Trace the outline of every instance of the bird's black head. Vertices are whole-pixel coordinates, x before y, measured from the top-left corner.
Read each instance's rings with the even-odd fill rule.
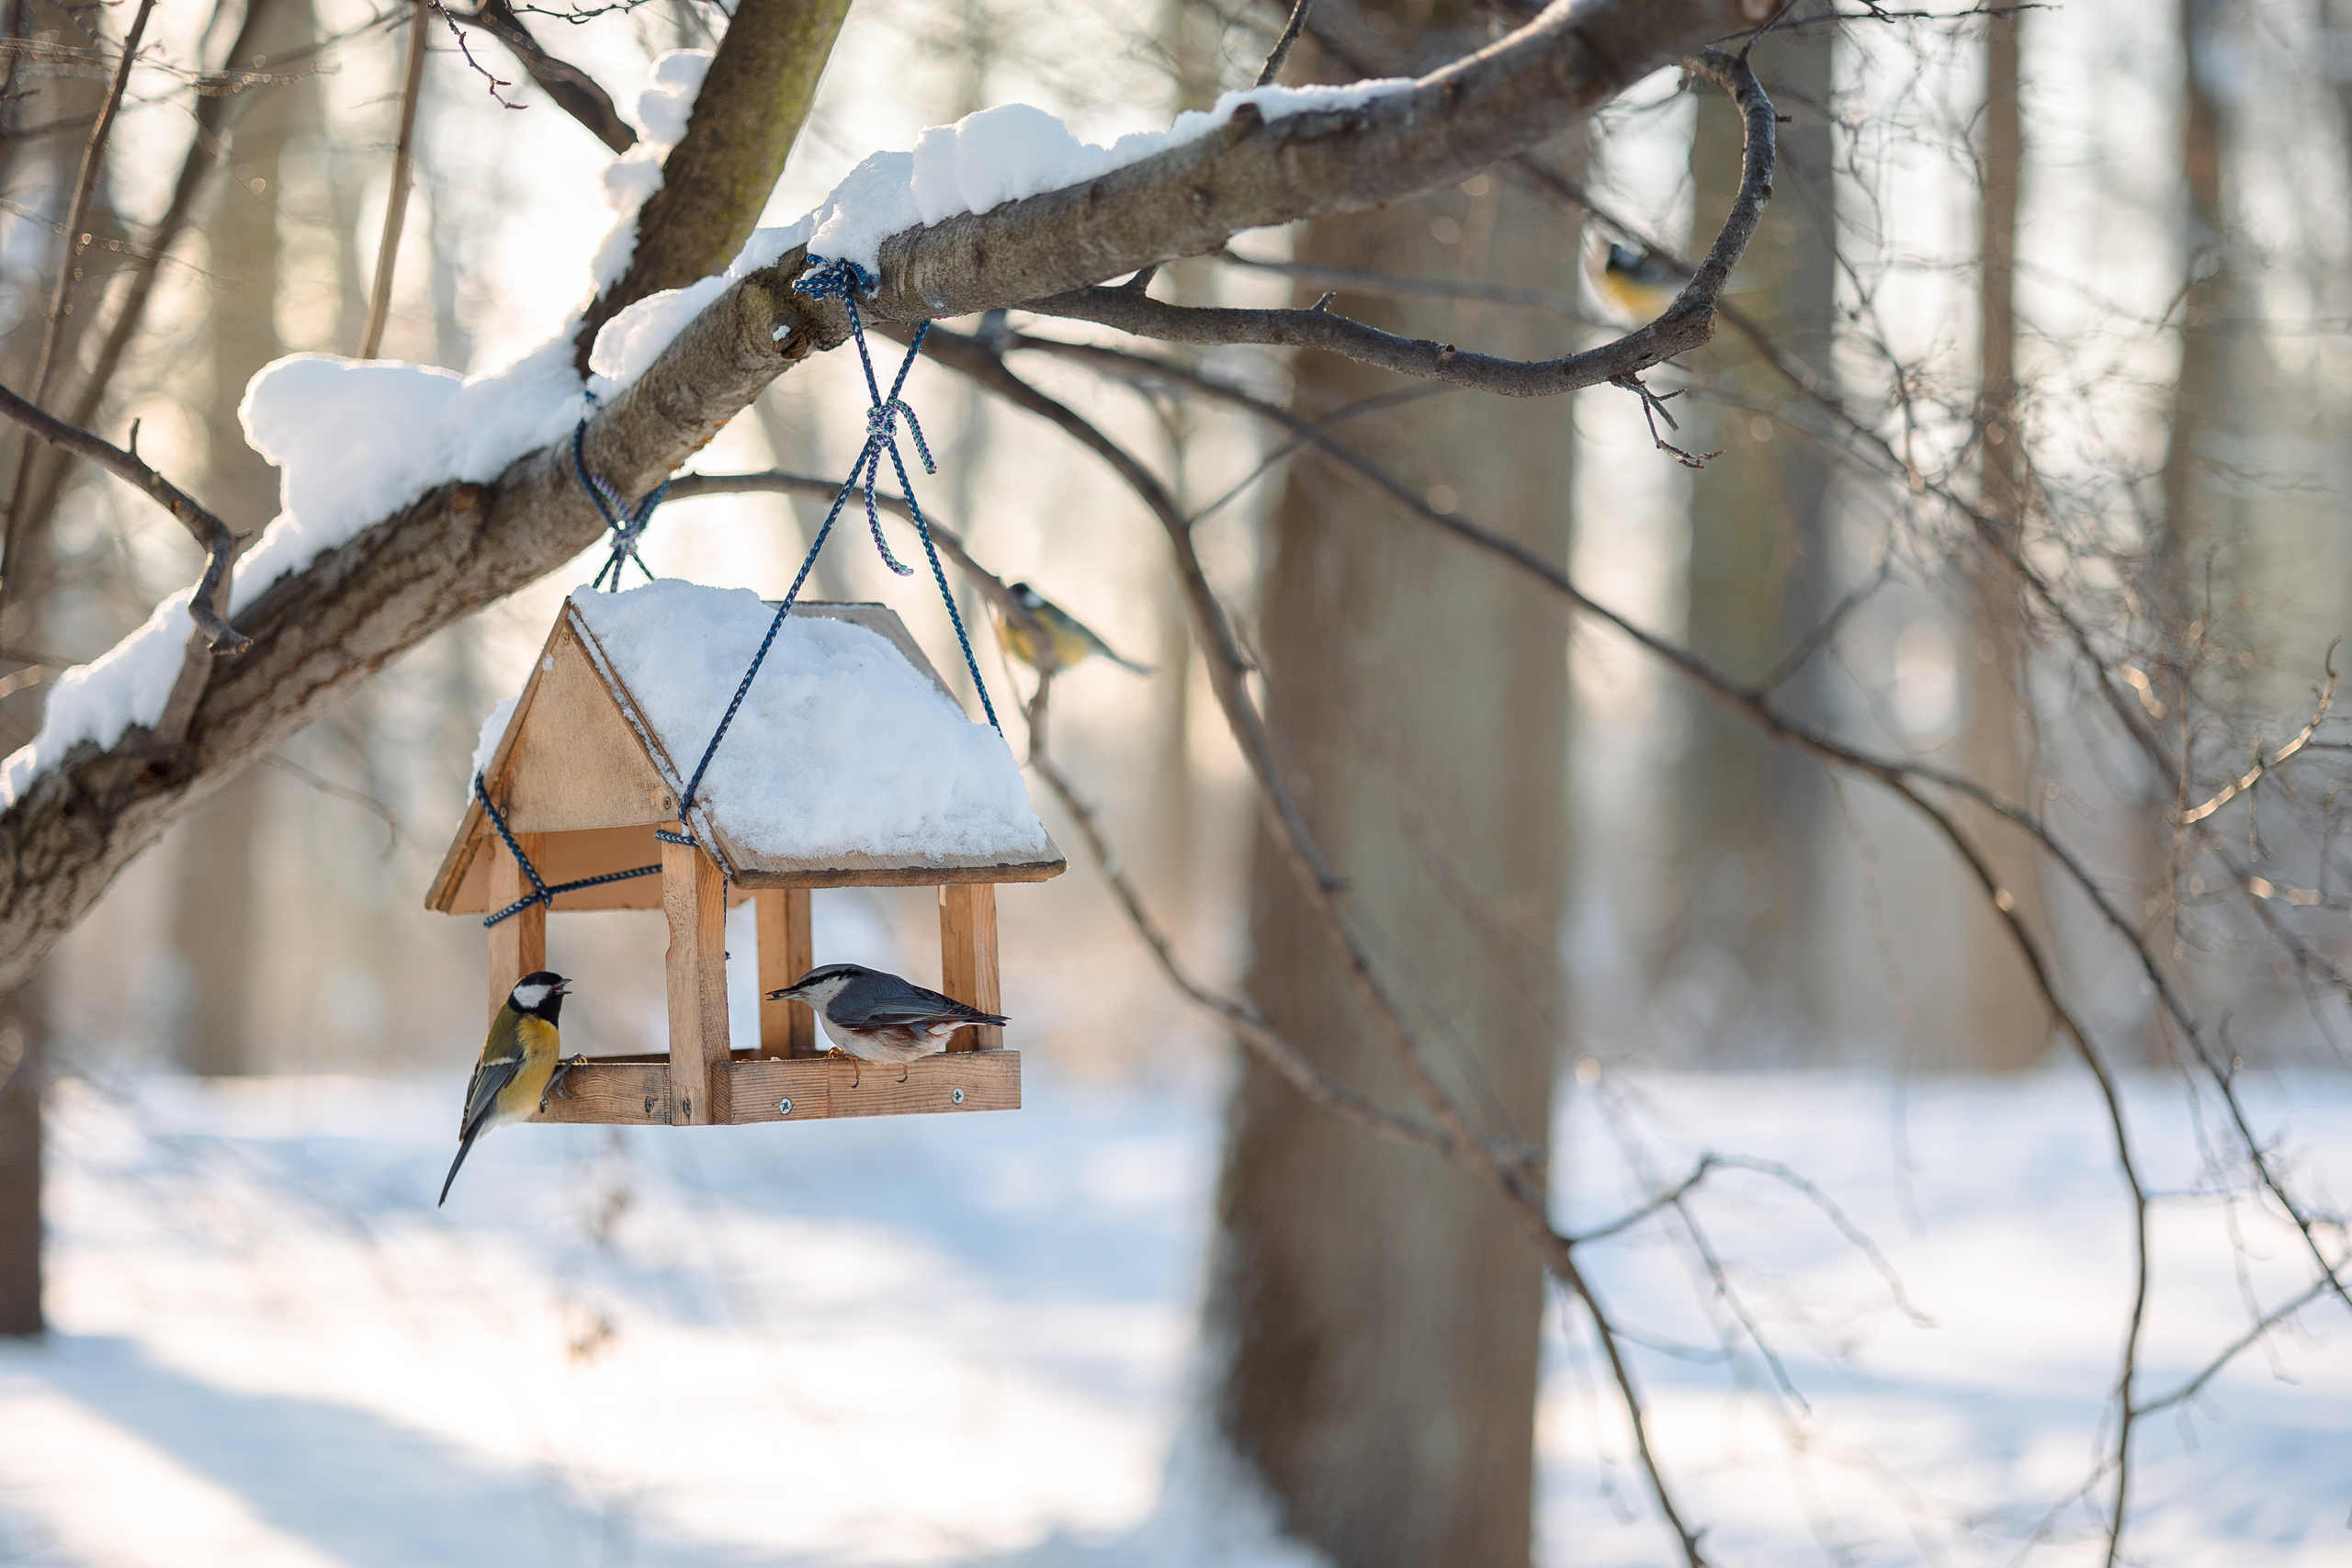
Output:
[[[1611,243],[1609,247],[1607,266],[1611,271],[1630,272],[1639,269],[1645,258],[1643,253],[1617,243]]]
[[[809,971],[791,986],[767,994],[767,999],[784,999],[802,997],[811,990],[823,987],[829,981],[851,981],[872,973],[862,965],[842,963],[822,965]]]
[[[519,1013],[542,1019],[551,1024],[556,1023],[569,980],[555,972],[542,970],[526,976],[514,987],[507,1004]]]
[[[1035,610],[1045,604],[1044,597],[1026,581],[1017,581],[1008,585],[1008,592],[1025,609]]]

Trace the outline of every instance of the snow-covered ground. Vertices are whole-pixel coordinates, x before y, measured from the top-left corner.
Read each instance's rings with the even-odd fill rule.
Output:
[[[51,1342],[0,1349],[0,1562],[84,1564],[397,1565],[1274,1562],[1287,1557],[1206,1511],[1180,1441],[1216,1145],[1215,1093],[1171,1082],[1086,1088],[1032,1065],[1024,1112],[696,1132],[537,1126],[502,1132],[477,1149],[445,1211],[430,1204],[451,1145],[457,1084],[301,1077],[210,1089],[155,1078],[122,1093],[63,1085],[53,1121]],[[1583,1224],[1618,1212],[1630,1190],[1620,1136],[1636,1133],[1667,1180],[1702,1146],[1788,1162],[1881,1244],[1923,1327],[1815,1202],[1763,1172],[1733,1169],[1710,1181],[1694,1212],[1811,1414],[1782,1395],[1753,1353],[1723,1361],[1704,1277],[1663,1222],[1589,1252],[1618,1319],[1660,1347],[1634,1357],[1668,1463],[1717,1562],[2007,1562],[2054,1506],[2045,1561],[2082,1561],[2086,1517],[2058,1506],[2091,1472],[2129,1297],[2126,1212],[2087,1088],[2058,1074],[2011,1082],[1889,1084],[1859,1077],[1651,1077],[1566,1096],[1562,1207]],[[2320,1306],[2221,1373],[2200,1399],[2145,1423],[2131,1558],[2138,1562],[2312,1565],[2352,1562],[2352,1320]],[[1540,1557],[1548,1563],[1664,1563],[1670,1559],[1581,1328],[1555,1314],[1544,1406]],[[2166,1392],[2245,1329],[2242,1288],[2274,1304],[2300,1280],[2297,1237],[2256,1212],[2183,1196],[2161,1208],[2145,1389]],[[2251,1089],[2311,1190],[2352,1187],[2352,1082],[2311,1077]],[[2197,1134],[2176,1086],[2149,1082],[2132,1100],[2154,1188],[2182,1195],[2198,1183]]]

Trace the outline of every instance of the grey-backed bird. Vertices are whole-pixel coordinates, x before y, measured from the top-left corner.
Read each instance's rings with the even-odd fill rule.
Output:
[[[492,1022],[472,1075],[460,1123],[460,1145],[437,1201],[444,1204],[456,1175],[479,1136],[493,1127],[527,1119],[543,1104],[547,1093],[559,1086],[561,1066],[558,1017],[569,980],[552,971],[537,971],[521,978]]]
[[[942,1051],[956,1030],[977,1025],[1001,1025],[1008,1021],[917,986],[898,976],[850,964],[832,964],[813,969],[792,986],[767,994],[769,999],[797,999],[810,1003],[837,1052],[864,1061],[904,1066],[920,1056]]]
[[[1688,280],[1657,254],[1640,252],[1612,242],[1594,279],[1598,292],[1613,307],[1634,322],[1647,322],[1664,313]]]
[[[1095,633],[1023,581],[1009,584],[1008,591],[1043,630],[1057,669],[1069,670],[1090,657],[1100,657],[1140,675],[1150,675],[1154,669],[1119,656]],[[1013,618],[991,604],[1001,644],[1012,655],[1036,669],[1041,664],[1038,638]]]

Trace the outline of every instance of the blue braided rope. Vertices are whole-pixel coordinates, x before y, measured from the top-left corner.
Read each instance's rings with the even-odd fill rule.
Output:
[[[486,930],[534,905],[543,903],[551,908],[554,899],[565,894],[597,886],[660,873],[662,867],[658,863],[589,877],[550,886],[545,884],[530,860],[523,852],[501,813],[489,797],[481,773],[475,774],[474,789],[497,833],[532,884],[535,891],[481,921]]]
[[[922,348],[930,322],[919,323],[886,399],[869,351],[856,295],[874,287],[875,279],[854,261],[829,262],[811,254],[810,268],[793,287],[813,299],[838,299],[844,303],[870,400],[866,439],[840,490],[683,793],[679,808],[682,835],[657,829],[657,837],[673,843],[694,843],[690,816],[706,773],[851,496],[863,491],[870,534],[884,563],[898,576],[915,574],[892,556],[883,536],[876,499],[880,462],[887,452],[940,589],[967,668],[991,728],[1003,734],[963,619],[911,485],[896,434],[897,421],[903,417],[927,475],[938,472],[914,411],[902,398],[903,388]]]
[[[592,590],[605,590],[608,574],[611,591],[619,592],[626,565],[633,559],[650,582],[655,576],[639,553],[638,542],[670,487],[671,479],[666,477],[635,510],[628,509],[616,489],[601,476],[591,474],[584,461],[584,434],[588,423],[584,418],[576,424],[571,445],[575,475],[612,532],[612,555],[592,581]]]

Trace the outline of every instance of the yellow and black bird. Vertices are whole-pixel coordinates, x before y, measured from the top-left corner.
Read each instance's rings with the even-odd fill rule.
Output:
[[[444,1204],[456,1175],[479,1136],[492,1127],[527,1119],[539,1108],[549,1089],[557,1088],[561,1064],[558,1017],[569,980],[551,971],[537,971],[521,978],[492,1021],[471,1077],[460,1125],[460,1145],[438,1200]]]
[[[1153,669],[1119,656],[1098,636],[1023,581],[1009,584],[1009,592],[1045,632],[1050,642],[1053,660],[1057,668],[1066,671],[1090,657],[1099,656],[1139,675],[1153,674]],[[1000,642],[1009,654],[1037,669],[1041,661],[1035,637],[1015,619],[992,604]]]
[[[1687,278],[1656,254],[1638,251],[1612,242],[1594,279],[1597,292],[1632,322],[1647,322],[1663,314],[1686,284]]]

